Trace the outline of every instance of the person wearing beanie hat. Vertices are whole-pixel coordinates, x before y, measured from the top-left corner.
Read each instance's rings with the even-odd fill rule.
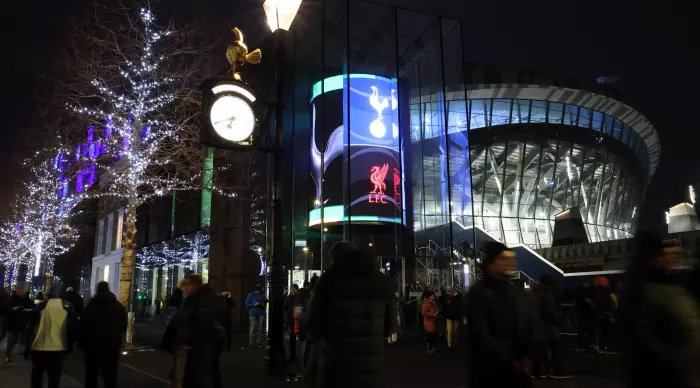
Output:
[[[467,369],[469,375],[470,387],[476,388],[485,387],[524,387],[529,385],[530,379],[527,372],[530,368],[529,349],[525,336],[519,335],[521,331],[517,324],[521,321],[518,311],[520,299],[512,284],[508,280],[508,273],[516,270],[515,253],[502,243],[493,241],[483,244],[485,277],[472,287],[467,297],[467,309],[470,364]]]

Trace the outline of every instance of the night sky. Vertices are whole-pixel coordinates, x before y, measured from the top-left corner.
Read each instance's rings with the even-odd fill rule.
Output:
[[[688,200],[687,185],[700,182],[700,155],[698,123],[693,119],[700,110],[695,104],[694,92],[700,88],[696,63],[691,62],[691,50],[697,51],[700,29],[692,22],[687,1],[596,0],[588,1],[460,1],[453,2],[465,13],[463,27],[469,34],[466,54],[468,62],[487,62],[569,76],[592,81],[599,75],[618,74],[623,92],[623,100],[646,115],[658,130],[662,149],[661,163],[648,189],[644,207],[641,212],[642,228],[663,228],[663,212],[670,206]],[[17,164],[30,153],[23,139],[35,124],[32,119],[40,102],[36,98],[36,92],[42,81],[36,74],[50,64],[52,48],[60,44],[60,25],[83,4],[86,0],[62,0],[41,2],[16,2],[12,17],[6,17],[1,39],[5,50],[1,66],[4,93],[0,94],[3,124],[0,130],[0,163],[0,197],[5,199],[0,207],[0,218],[8,214],[12,191],[19,178]],[[231,36],[226,32],[235,25],[246,31],[249,47],[255,47],[255,42],[266,30],[259,0],[238,0],[176,1],[165,1],[182,9],[194,3],[206,3],[209,33],[223,37],[222,49]],[[442,4],[431,8],[444,9],[450,1],[431,0],[428,4]],[[415,0],[401,4],[422,2]]]

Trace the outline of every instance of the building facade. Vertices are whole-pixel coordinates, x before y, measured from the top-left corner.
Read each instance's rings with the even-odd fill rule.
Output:
[[[555,216],[576,208],[586,242],[599,242],[633,237],[646,188],[657,167],[661,148],[655,128],[642,114],[622,101],[617,90],[603,84],[584,85],[572,80],[542,74],[467,63],[468,39],[458,18],[438,16],[378,2],[327,0],[319,2],[304,2],[287,41],[289,67],[285,65],[285,217],[285,252],[289,252],[292,279],[308,277],[304,270],[321,270],[329,266],[329,252],[333,243],[347,239],[377,255],[382,268],[404,277],[423,264],[426,256],[444,257],[449,264],[460,260],[465,247],[487,238],[535,249],[554,246]]]

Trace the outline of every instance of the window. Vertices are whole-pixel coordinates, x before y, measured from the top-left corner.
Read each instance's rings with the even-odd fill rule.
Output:
[[[98,266],[95,271],[94,281],[95,289],[101,280],[101,275],[102,275],[100,266],[99,268]]]
[[[547,103],[546,101],[532,101],[531,119],[530,122],[535,123],[542,123],[546,121],[546,117]]]
[[[619,120],[615,120],[614,123],[613,136],[617,139],[621,139],[622,135],[622,124]]]
[[[112,278],[110,282],[110,287],[114,293],[118,294],[118,288],[120,277],[120,263],[116,263],[112,265],[114,266],[113,271],[112,269],[113,274]]]
[[[605,134],[612,135],[613,119],[611,116],[605,115],[604,118],[603,127],[603,131]]]
[[[97,243],[96,256],[100,256],[103,252],[104,224],[104,220],[99,220],[98,224],[97,233]]]
[[[625,144],[629,144],[630,136],[630,127],[625,125],[623,128],[623,133],[622,140]]]
[[[578,107],[573,105],[566,105],[566,109],[564,117],[564,124],[573,126],[577,125],[578,113]]]
[[[511,100],[498,99],[493,101],[492,125],[502,125],[510,123],[509,119],[511,114]]]
[[[120,209],[118,214],[116,238],[115,249],[117,249],[121,248],[122,244],[123,223],[124,215],[124,210]]]
[[[559,103],[550,102],[549,105],[548,122],[551,123],[561,124],[562,122],[563,108],[563,104]]]
[[[530,100],[514,100],[511,117],[511,122],[515,124],[516,123],[528,123],[529,121]]]
[[[603,116],[601,112],[595,111],[593,112],[592,129],[596,131],[601,131],[603,119]]]
[[[109,265],[105,265],[103,274],[102,278],[102,282],[103,281],[109,282],[110,267]]]
[[[590,127],[591,120],[590,119],[591,114],[591,110],[587,108],[580,108],[580,112],[579,117],[578,126],[586,128]]]
[[[487,122],[488,115],[490,114],[490,100],[473,100],[471,105],[470,118],[470,129],[475,129],[482,128],[488,125]]]
[[[114,213],[110,213],[108,216],[107,231],[105,247],[105,254],[109,254],[112,250],[113,232],[114,217]]]

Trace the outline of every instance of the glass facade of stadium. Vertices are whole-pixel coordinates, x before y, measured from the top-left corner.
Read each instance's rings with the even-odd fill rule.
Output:
[[[309,272],[328,268],[330,247],[337,241],[350,240],[380,257],[382,268],[391,271],[400,266],[419,266],[406,261],[431,254],[452,257],[480,231],[504,242],[538,248],[551,246],[555,214],[578,207],[590,242],[631,237],[635,232],[646,186],[655,171],[660,151],[656,131],[643,115],[621,101],[577,87],[568,87],[548,77],[525,73],[495,72],[466,64],[468,41],[459,21],[358,0],[327,0],[311,4],[304,2],[287,48],[293,64],[286,87],[285,131],[284,244],[291,251],[292,281],[302,283]]]

